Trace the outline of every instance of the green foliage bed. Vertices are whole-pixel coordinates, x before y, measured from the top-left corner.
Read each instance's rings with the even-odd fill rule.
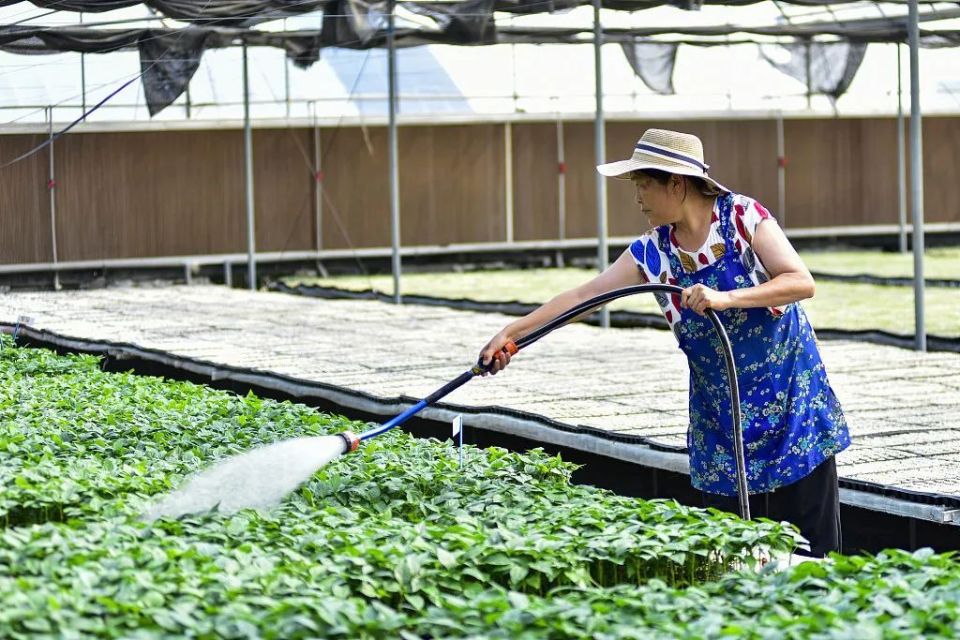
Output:
[[[878,277],[902,277],[909,278],[913,277],[914,257],[912,253],[885,252],[874,250],[806,251],[800,253],[809,270],[825,273],[841,275],[859,275],[866,274]],[[938,247],[926,249],[924,253],[924,278],[960,280],[960,247]]]
[[[0,348],[0,482],[0,637],[409,637],[713,637],[726,633],[751,637],[880,637],[951,636],[959,630],[960,571],[949,556],[895,553],[874,558],[836,558],[826,565],[806,564],[782,571],[759,567],[758,557],[791,550],[797,542],[793,530],[772,522],[743,522],[729,515],[687,508],[670,501],[640,501],[569,483],[571,465],[537,451],[523,454],[468,448],[462,473],[451,445],[392,432],[327,466],[278,508],[268,513],[209,514],[145,524],[138,517],[151,499],[213,461],[258,445],[296,436],[326,434],[363,426],[298,405],[232,395],[187,383],[100,372],[97,359],[8,347]]]

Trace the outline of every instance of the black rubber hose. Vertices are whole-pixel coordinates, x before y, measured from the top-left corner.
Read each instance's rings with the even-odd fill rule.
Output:
[[[733,435],[737,472],[737,489],[741,517],[749,521],[750,514],[740,411],[739,390],[732,347],[727,334],[717,315],[711,308],[706,312],[720,339],[727,368],[733,423]],[[655,292],[682,294],[683,288],[673,285],[655,283],[625,287],[602,294],[577,305],[525,336],[514,342],[517,351],[535,342],[549,333],[591,310],[613,300],[639,293]],[[493,363],[492,359],[490,364],[484,366],[481,362],[435,391],[402,413],[381,426],[360,434],[359,440],[364,441],[382,434],[398,426],[424,408],[434,403],[473,378],[488,371]]]
[[[739,387],[735,367],[735,361],[730,340],[719,318],[713,309],[707,309],[707,315],[720,339],[726,364],[732,413],[734,450],[737,469],[737,491],[741,517],[749,521],[750,516],[740,406]],[[521,349],[532,344],[549,333],[585,313],[608,302],[624,297],[644,292],[678,294],[682,294],[683,288],[675,285],[651,283],[620,288],[597,296],[577,305],[525,336],[515,341],[517,348]]]

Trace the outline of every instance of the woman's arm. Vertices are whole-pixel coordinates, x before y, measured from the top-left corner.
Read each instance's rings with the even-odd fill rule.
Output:
[[[768,281],[753,287],[724,292],[716,291],[703,285],[696,285],[685,290],[681,298],[681,305],[689,308],[702,315],[708,307],[717,310],[737,308],[776,307],[813,297],[815,290],[815,280],[781,229],[773,220],[763,220],[757,227],[751,243],[752,248],[772,278]]]
[[[489,373],[494,374],[503,369],[510,361],[510,354],[502,349],[508,342],[516,341],[574,306],[591,298],[618,288],[642,283],[638,267],[628,249],[611,265],[603,272],[591,280],[579,286],[561,293],[530,313],[506,326],[488,342],[481,351],[480,356],[484,365],[495,359]]]

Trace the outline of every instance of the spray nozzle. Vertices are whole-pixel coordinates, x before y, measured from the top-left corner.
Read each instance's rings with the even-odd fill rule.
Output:
[[[359,446],[360,440],[357,435],[350,431],[345,431],[337,434],[345,443],[344,453],[354,452]]]

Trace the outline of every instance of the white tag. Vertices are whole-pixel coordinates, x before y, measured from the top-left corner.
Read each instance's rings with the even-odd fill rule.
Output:
[[[33,317],[25,315],[20,315],[17,320],[17,324],[27,326],[31,326],[34,320]]]
[[[452,434],[457,446],[459,466],[462,471],[463,467],[463,436],[462,415],[458,414],[453,420],[452,425],[453,430]]]

